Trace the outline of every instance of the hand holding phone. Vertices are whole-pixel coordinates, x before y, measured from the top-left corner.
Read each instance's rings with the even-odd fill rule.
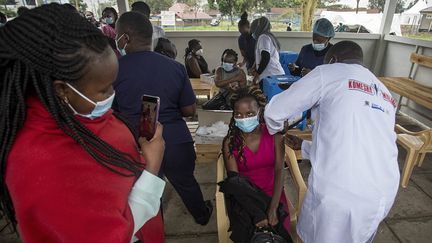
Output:
[[[165,142],[162,135],[163,131],[163,127],[160,123],[156,123],[156,130],[153,137],[149,142],[146,138],[142,137],[139,140],[141,147],[141,151],[146,163],[146,170],[154,175],[158,175],[160,169],[164,154],[165,148]]]
[[[140,137],[144,137],[145,138],[149,141],[152,139],[155,134],[156,131],[159,114],[160,102],[160,98],[155,96],[146,95],[142,95],[142,108],[140,122]]]

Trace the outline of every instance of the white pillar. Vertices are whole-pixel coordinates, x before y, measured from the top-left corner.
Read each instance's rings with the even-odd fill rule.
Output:
[[[129,11],[129,7],[128,0],[117,0],[117,4],[119,13],[119,16],[124,13]]]
[[[381,69],[387,45],[386,41],[384,40],[385,36],[386,35],[390,33],[391,26],[393,21],[393,17],[395,13],[397,2],[396,0],[386,0],[382,19],[380,27],[380,36],[381,34],[380,40],[378,40],[375,50],[376,55],[374,60],[375,60],[374,66],[373,67],[373,71],[375,75],[380,76],[382,71]]]

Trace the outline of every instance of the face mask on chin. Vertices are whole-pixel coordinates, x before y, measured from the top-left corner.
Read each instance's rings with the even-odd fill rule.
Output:
[[[195,52],[195,55],[199,56],[203,56],[204,52],[202,48],[198,50]]]
[[[101,117],[105,114],[111,109],[113,101],[115,96],[115,92],[109,97],[103,101],[95,102],[90,99],[80,92],[78,90],[68,83],[66,83],[67,86],[84,99],[95,106],[91,113],[87,114],[82,114],[76,111],[71,104],[67,101],[66,102],[70,108],[74,113],[76,115],[90,119],[95,119]]]
[[[123,48],[120,48],[118,44],[120,39],[124,37],[122,36],[125,36],[125,33],[121,35],[120,38],[116,39],[115,41],[117,50],[118,50],[121,56],[125,56],[127,54],[126,52],[126,48],[128,44],[127,42]]]

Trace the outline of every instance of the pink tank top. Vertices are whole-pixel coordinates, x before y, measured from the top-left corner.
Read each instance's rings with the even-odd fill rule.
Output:
[[[236,159],[238,167],[239,173],[244,176],[248,177],[251,181],[268,195],[272,197],[274,184],[275,150],[275,146],[274,137],[270,135],[265,124],[261,124],[261,135],[259,147],[256,153],[252,152],[246,145],[244,148],[244,155],[245,161],[240,162],[238,156],[238,152],[234,150],[234,155]]]

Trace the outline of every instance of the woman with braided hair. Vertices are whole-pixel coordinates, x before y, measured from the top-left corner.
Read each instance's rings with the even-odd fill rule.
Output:
[[[164,152],[164,142],[162,136],[162,126],[158,127],[155,137],[150,141],[140,139],[139,146],[127,126],[110,108],[115,95],[112,86],[118,71],[117,58],[101,32],[78,14],[59,4],[48,4],[31,10],[0,28],[0,126],[0,175],[1,209],[14,226],[18,225],[23,242],[131,242],[134,235],[147,239],[160,239],[146,242],[163,242],[163,235],[155,236],[156,228],[161,232],[162,225],[154,223],[157,217],[147,221],[159,212],[160,199],[165,183],[157,177]],[[153,234],[148,234],[150,227]]]
[[[233,109],[233,116],[229,125],[229,131],[223,142],[223,155],[228,176],[238,174],[246,177],[254,184],[272,199],[267,211],[267,217],[256,223],[256,227],[277,226],[279,217],[277,213],[279,204],[281,203],[285,212],[288,213],[287,200],[283,188],[284,139],[281,134],[270,135],[266,127],[263,117],[266,99],[261,90],[255,85],[245,89],[241,89],[232,96],[231,101]],[[283,228],[289,231],[289,216],[283,222]]]

